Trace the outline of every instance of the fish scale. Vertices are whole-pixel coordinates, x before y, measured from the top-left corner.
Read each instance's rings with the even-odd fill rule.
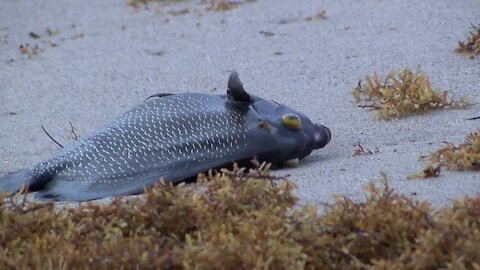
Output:
[[[36,198],[45,199],[82,201],[117,195],[138,194],[162,178],[171,183],[176,183],[194,177],[199,173],[229,165],[233,162],[243,162],[255,158],[276,164],[294,164],[309,155],[312,150],[324,147],[330,140],[330,130],[322,125],[312,123],[308,117],[286,106],[247,93],[235,72],[229,78],[227,95],[217,95],[197,93],[169,94],[157,94],[91,135],[60,150],[51,158],[32,167],[0,177],[0,191],[16,192],[25,184],[31,192],[37,191]]]

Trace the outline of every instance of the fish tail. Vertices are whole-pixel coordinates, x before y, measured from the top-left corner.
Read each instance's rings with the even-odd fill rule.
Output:
[[[35,177],[30,170],[21,170],[19,171],[10,173],[3,176],[0,176],[0,193],[3,192],[7,192],[14,193],[20,191],[24,186],[28,186],[33,182],[35,181]]]

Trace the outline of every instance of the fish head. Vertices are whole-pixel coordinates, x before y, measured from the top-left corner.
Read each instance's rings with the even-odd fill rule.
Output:
[[[298,165],[298,161],[303,159],[310,154],[314,150],[325,147],[331,141],[331,130],[322,124],[312,122],[310,118],[303,114],[285,105],[276,102],[253,96],[254,97],[251,103],[251,110],[255,112],[261,120],[265,122],[264,125],[268,125],[276,139],[283,146],[279,155],[283,158],[280,162],[287,166],[294,166]]]
[[[331,130],[322,124],[313,123],[309,117],[285,105],[250,94],[246,92],[237,72],[232,72],[229,78],[226,98],[228,107],[234,108],[243,114],[248,113],[254,116],[249,123],[271,133],[269,138],[270,142],[259,142],[269,145],[274,145],[276,150],[268,156],[267,160],[287,166],[297,166],[301,160],[307,156],[314,150],[322,148],[328,144],[331,139]],[[266,148],[265,145],[259,145],[260,148]]]

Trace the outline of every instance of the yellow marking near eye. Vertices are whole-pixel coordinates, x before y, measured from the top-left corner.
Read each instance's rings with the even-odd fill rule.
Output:
[[[301,120],[299,116],[295,114],[291,113],[287,113],[283,115],[281,120],[283,125],[289,128],[295,129],[299,129],[301,126]]]

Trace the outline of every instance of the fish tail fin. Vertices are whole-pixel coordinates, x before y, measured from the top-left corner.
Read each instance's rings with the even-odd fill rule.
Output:
[[[21,171],[14,172],[1,176],[0,177],[0,193],[3,192],[7,192],[14,193],[20,191],[24,186],[28,186],[35,181],[35,177],[30,170],[19,170]]]

